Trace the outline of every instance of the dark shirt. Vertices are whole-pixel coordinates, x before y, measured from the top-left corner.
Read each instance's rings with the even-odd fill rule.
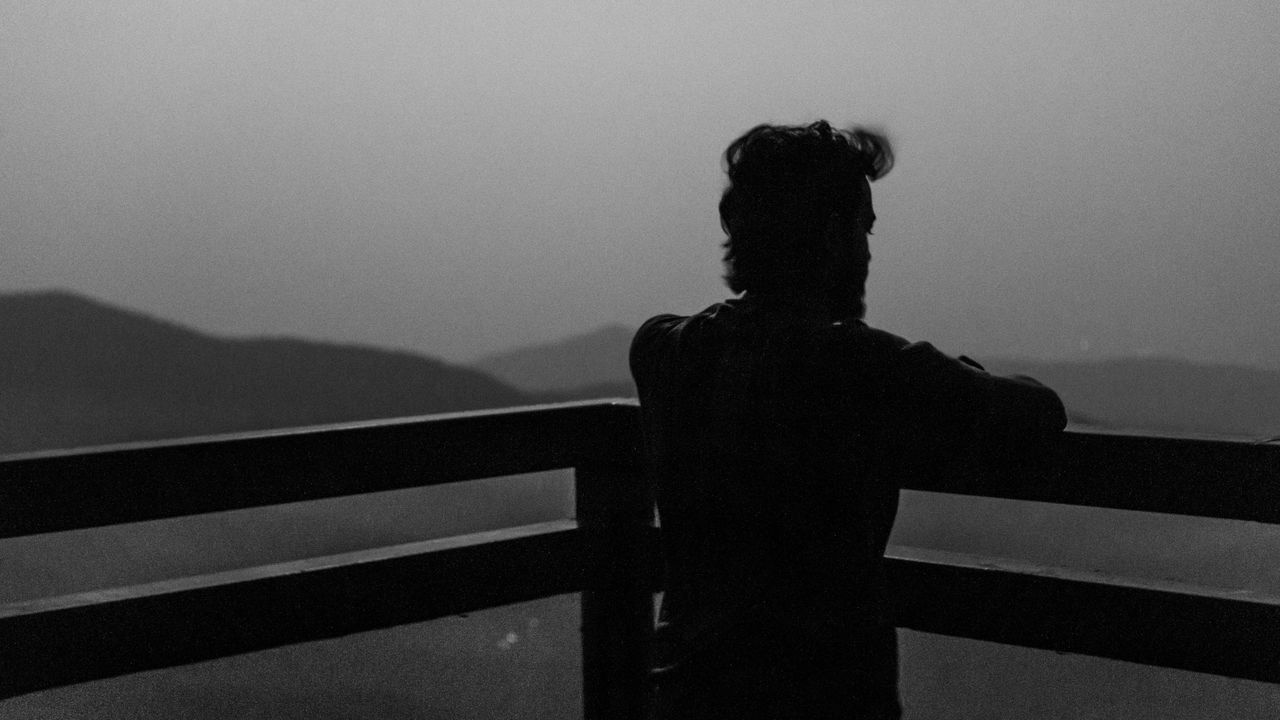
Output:
[[[668,576],[657,640],[656,678],[724,675],[723,662],[746,668],[741,649],[746,638],[770,635],[806,647],[846,634],[871,659],[873,683],[894,685],[870,693],[896,696],[896,645],[871,638],[888,626],[882,558],[895,517],[901,480],[912,473],[945,474],[955,463],[1056,432],[1065,425],[1065,413],[1055,393],[1029,379],[994,377],[972,364],[946,356],[927,343],[912,343],[857,321],[837,322],[785,303],[742,298],[716,304],[693,316],[660,315],[644,323],[633,340],[630,360],[641,403],[646,456],[654,481]],[[799,657],[778,646],[769,655]],[[807,662],[831,665],[812,657]]]

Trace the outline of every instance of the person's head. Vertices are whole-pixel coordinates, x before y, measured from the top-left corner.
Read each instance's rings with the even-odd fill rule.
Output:
[[[760,296],[810,297],[829,305],[835,314],[862,316],[865,283],[870,257],[866,239],[874,222],[869,183],[886,175],[894,161],[887,138],[860,128],[834,130],[825,120],[802,126],[759,125],[731,143],[723,156],[729,183],[718,206],[725,235],[725,280],[732,291]]]

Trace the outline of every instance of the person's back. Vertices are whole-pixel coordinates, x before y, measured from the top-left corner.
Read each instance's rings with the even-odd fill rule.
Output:
[[[643,325],[632,342],[631,363],[641,402],[647,458],[654,478],[668,572],[655,669],[658,718],[751,718],[898,717],[896,640],[884,604],[882,557],[896,511],[899,482],[905,473],[934,470],[974,448],[1009,439],[1042,437],[1066,422],[1055,394],[1029,380],[996,378],[971,365],[865,325],[861,318],[870,196],[867,189],[858,201],[836,207],[866,224],[862,233],[835,232],[838,246],[809,277],[801,264],[784,269],[780,285],[754,279],[743,297],[717,304],[694,316],[659,315]],[[735,266],[732,206],[727,221],[730,273],[747,271],[742,242]],[[764,125],[730,147],[729,164],[751,150],[748,138],[770,134]],[[781,129],[783,133],[833,136],[818,126]],[[832,236],[829,207],[821,218],[828,241]]]

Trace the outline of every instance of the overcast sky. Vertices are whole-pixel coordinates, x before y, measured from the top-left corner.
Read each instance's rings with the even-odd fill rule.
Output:
[[[758,122],[860,122],[881,126],[897,144],[899,166],[873,188],[877,212],[868,321],[955,353],[1075,358],[1146,353],[1280,366],[1280,38],[1280,4],[1272,0],[718,2],[430,2],[0,0],[0,291],[64,287],[216,332],[289,334],[413,349],[455,360],[668,311],[691,312],[723,297],[716,202],[723,183],[719,155],[731,139]]]

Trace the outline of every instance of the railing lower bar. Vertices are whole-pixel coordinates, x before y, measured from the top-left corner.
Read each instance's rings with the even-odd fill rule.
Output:
[[[0,606],[0,697],[129,673],[382,628],[587,588],[584,604],[584,660],[589,666],[586,693],[593,712],[640,707],[636,697],[644,646],[633,639],[650,617],[605,604],[611,591],[600,586],[597,559],[589,559],[571,520],[213,575]],[[899,625],[903,627],[972,639],[1095,656],[1259,681],[1280,682],[1280,598],[1254,593],[1124,578],[990,558],[894,547],[888,564]],[[643,597],[634,587],[627,596]]]
[[[1259,681],[1280,683],[1280,597],[1229,589],[1208,588],[1167,582],[1112,577],[1096,573],[1038,566],[1020,562],[898,547],[890,552],[889,569],[899,626],[933,633],[1113,659]]]
[[[0,698],[65,685],[416,622],[579,590],[587,584],[581,536],[573,521],[560,521],[267,566],[0,606]]]

